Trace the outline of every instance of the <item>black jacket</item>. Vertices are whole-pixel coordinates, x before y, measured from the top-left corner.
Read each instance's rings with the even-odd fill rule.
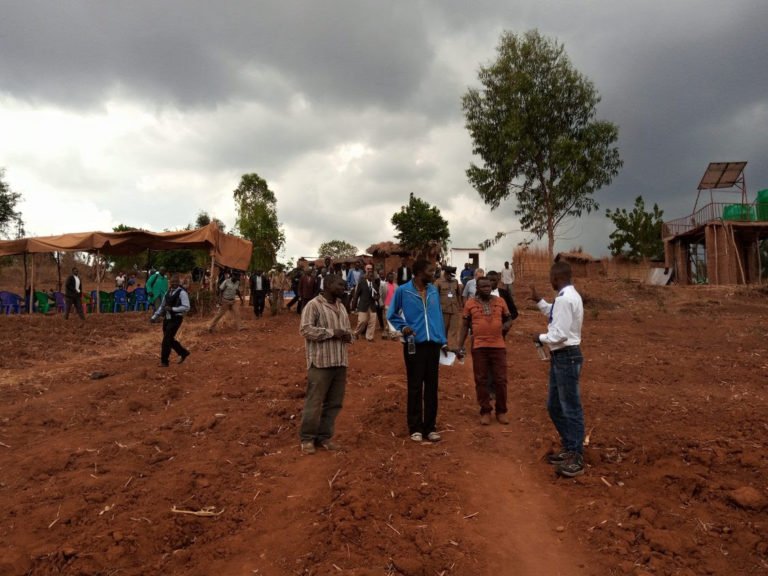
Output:
[[[397,267],[396,276],[396,282],[399,286],[406,283],[412,279],[412,274],[411,269],[405,266]],[[402,277],[405,270],[405,279]]]
[[[262,287],[261,292],[269,292],[271,288],[270,287],[270,282],[268,276],[262,273],[261,277]],[[257,275],[253,274],[250,278],[250,286],[251,292],[256,292],[256,281]]]
[[[80,291],[77,291],[76,286],[76,282],[75,277],[72,273],[67,279],[65,283],[65,291],[67,296],[75,298],[79,298],[82,294],[83,281],[80,278]]]
[[[356,286],[353,295],[352,301],[353,307],[359,312],[376,311],[379,299],[381,279],[377,278],[372,280],[373,293],[369,287],[367,279],[362,277]]]

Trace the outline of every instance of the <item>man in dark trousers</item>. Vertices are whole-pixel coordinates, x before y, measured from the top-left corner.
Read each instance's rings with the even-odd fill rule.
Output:
[[[179,355],[179,363],[183,363],[190,354],[176,339],[176,335],[183,321],[184,315],[190,310],[190,302],[187,292],[180,284],[178,274],[173,274],[170,281],[170,289],[164,296],[159,306],[149,321],[154,322],[162,316],[163,320],[163,338],[161,346],[161,367],[168,367],[171,349]]]
[[[548,462],[556,466],[557,475],[573,477],[583,474],[583,446],[585,429],[583,411],[580,396],[580,374],[584,359],[580,348],[583,319],[583,303],[581,297],[572,284],[571,266],[565,262],[558,262],[552,265],[550,272],[550,282],[557,295],[551,304],[541,298],[532,284],[531,299],[549,320],[547,333],[533,335],[534,343],[546,345],[550,350],[549,392],[547,406],[550,417],[561,438],[562,450],[548,455]]]
[[[82,322],[85,319],[82,307],[82,282],[79,276],[78,269],[74,266],[72,269],[72,273],[67,279],[65,283],[65,312],[64,317],[67,321],[71,309],[74,307]]]
[[[254,308],[254,313],[257,318],[262,317],[264,311],[266,298],[270,291],[270,282],[268,277],[260,270],[255,270],[250,279],[251,302]]]
[[[396,290],[386,317],[396,330],[402,333],[404,338],[403,350],[407,376],[407,422],[411,439],[416,442],[420,442],[425,438],[433,443],[442,439],[436,428],[436,420],[438,408],[438,373],[441,350],[447,351],[445,331],[438,290],[432,283],[435,271],[435,265],[426,260],[417,260],[413,267],[413,279]]]

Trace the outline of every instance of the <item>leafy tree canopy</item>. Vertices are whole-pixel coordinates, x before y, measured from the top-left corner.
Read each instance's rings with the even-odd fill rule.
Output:
[[[21,194],[12,191],[9,184],[5,183],[5,169],[0,169],[0,237],[8,238],[11,234],[18,238],[24,237],[24,227],[21,213],[16,208],[17,204],[22,198]]]
[[[593,84],[573,67],[562,45],[533,30],[519,36],[509,32],[502,33],[495,62],[480,68],[479,77],[482,89],[470,88],[462,99],[467,128],[473,141],[473,151],[482,161],[481,165],[471,164],[467,172],[468,179],[484,201],[494,209],[513,194],[517,202],[515,214],[520,217],[521,228],[532,232],[539,238],[548,236],[549,254],[553,255],[557,227],[568,217],[578,217],[599,207],[591,194],[612,181],[622,165],[615,143],[618,137],[618,129],[613,123],[595,120],[599,96]]]
[[[608,246],[614,256],[622,256],[636,262],[644,258],[651,258],[658,259],[663,258],[664,252],[662,237],[663,211],[654,203],[652,211],[646,211],[643,196],[638,196],[635,200],[634,208],[629,213],[626,209],[606,210],[606,216],[612,221],[617,229],[609,235],[611,242]]]
[[[215,217],[211,217],[206,211],[200,211],[197,216],[195,223],[195,228],[201,228],[206,226],[213,222],[217,224],[221,232],[225,232],[226,226],[222,221]]]
[[[428,254],[432,245],[436,243],[445,246],[450,238],[448,223],[442,216],[440,210],[410,193],[409,203],[392,216],[391,221],[397,231],[396,236],[401,246],[422,256]]]
[[[358,251],[357,247],[343,240],[333,240],[322,243],[318,249],[318,255],[321,257],[330,257],[332,260],[350,258],[356,256]]]
[[[253,243],[252,268],[266,270],[276,263],[278,253],[285,244],[285,235],[277,216],[276,199],[274,194],[269,188],[266,181],[255,173],[242,175],[240,184],[234,191],[233,195],[236,203],[237,217],[235,228],[242,236]]]

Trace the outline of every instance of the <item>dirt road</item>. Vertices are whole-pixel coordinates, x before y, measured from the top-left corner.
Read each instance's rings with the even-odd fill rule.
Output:
[[[767,302],[760,291],[652,289],[628,283],[603,281],[582,286],[586,301],[584,400],[591,442],[586,451],[587,474],[574,480],[557,479],[542,458],[556,440],[544,408],[547,365],[538,360],[527,335],[546,321],[525,308],[509,339],[510,426],[479,427],[469,364],[442,369],[439,425],[445,440],[437,445],[416,445],[406,437],[402,350],[394,342],[354,343],[346,403],[336,427],[344,452],[301,456],[296,438],[305,382],[303,346],[295,313],[257,320],[245,315],[245,330],[203,334],[204,320],[188,319],[180,338],[194,352],[186,364],[156,369],[160,333],[139,314],[90,316],[84,327],[60,317],[0,317],[0,504],[7,513],[0,525],[0,574],[68,574],[455,575],[768,574],[766,455]],[[94,370],[109,374],[105,379],[91,380]]]

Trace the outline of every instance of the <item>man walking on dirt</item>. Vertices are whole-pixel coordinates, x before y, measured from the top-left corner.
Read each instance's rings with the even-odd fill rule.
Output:
[[[463,311],[463,323],[459,343],[459,358],[465,355],[464,344],[470,329],[472,330],[472,358],[477,400],[480,407],[480,424],[490,425],[491,401],[488,387],[489,373],[493,374],[496,420],[503,425],[509,424],[507,413],[507,362],[505,338],[511,326],[513,318],[505,302],[501,297],[492,295],[492,283],[487,277],[477,279],[477,296],[467,301]]]
[[[395,292],[387,317],[389,321],[397,331],[401,332],[404,338],[403,351],[407,376],[407,420],[410,436],[413,441],[420,442],[426,437],[431,442],[441,441],[441,436],[436,430],[436,420],[438,408],[438,374],[441,349],[447,352],[445,331],[438,290],[432,283],[435,271],[435,265],[426,260],[417,260],[412,267],[413,279],[399,287]]]
[[[150,321],[155,322],[158,318],[163,317],[163,338],[161,346],[161,367],[168,367],[171,349],[179,355],[179,363],[183,363],[190,354],[175,337],[183,321],[184,315],[190,310],[190,302],[187,292],[180,284],[178,274],[173,274],[170,281],[170,289],[164,296],[159,306],[153,314]]]
[[[255,270],[250,279],[251,303],[254,308],[254,313],[257,318],[262,317],[264,311],[266,298],[270,291],[270,282],[268,277],[259,270]]]
[[[72,269],[72,273],[67,279],[65,283],[65,310],[64,319],[67,320],[70,312],[73,307],[82,321],[86,320],[85,319],[82,307],[82,282],[79,276],[78,268],[74,267]]]
[[[215,326],[224,315],[229,312],[232,316],[235,330],[239,330],[239,311],[235,303],[235,298],[239,296],[241,304],[244,304],[244,300],[239,290],[239,276],[234,276],[229,271],[225,271],[224,278],[219,287],[221,295],[220,308],[208,327],[208,333],[212,332]]]
[[[308,383],[300,429],[301,451],[305,454],[314,454],[317,446],[333,452],[341,449],[333,440],[335,420],[342,407],[345,391],[348,360],[347,347],[353,339],[347,311],[341,299],[345,294],[346,283],[340,276],[330,275],[325,278],[323,293],[306,303],[302,311],[299,333],[305,338],[308,375]]]
[[[550,350],[550,364],[549,389],[547,406],[550,417],[561,438],[562,450],[548,455],[548,462],[556,466],[556,472],[561,476],[574,477],[584,473],[583,461],[584,419],[580,396],[579,380],[583,357],[580,347],[583,318],[583,301],[572,284],[572,274],[570,264],[558,261],[550,268],[550,282],[557,295],[552,305],[540,298],[535,288],[531,284],[531,297],[541,312],[549,318],[548,333],[533,336],[534,343],[546,345]]]
[[[380,280],[374,277],[373,265],[369,264],[365,268],[365,274],[358,282],[353,292],[350,306],[352,310],[356,310],[358,315],[357,324],[354,334],[355,337],[360,337],[363,332],[365,332],[365,337],[368,342],[373,342],[375,336],[376,322],[376,311],[379,300],[381,285]]]

